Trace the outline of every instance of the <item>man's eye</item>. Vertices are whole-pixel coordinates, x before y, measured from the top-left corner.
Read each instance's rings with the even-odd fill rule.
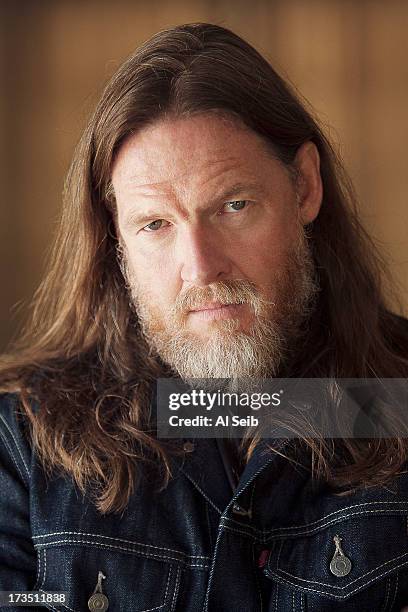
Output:
[[[162,219],[158,219],[148,224],[142,228],[144,231],[151,232],[156,231],[162,228],[165,221]]]
[[[224,211],[229,213],[232,212],[238,212],[242,210],[247,206],[249,202],[246,200],[236,200],[238,201],[233,201],[225,203],[224,206]]]

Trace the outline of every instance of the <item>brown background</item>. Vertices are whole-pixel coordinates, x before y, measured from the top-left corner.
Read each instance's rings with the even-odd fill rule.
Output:
[[[394,277],[399,284],[404,310],[408,315],[408,167],[406,151],[408,142],[408,1],[282,0],[123,1],[54,0],[20,1],[0,2],[2,92],[0,97],[1,149],[0,269],[2,293],[0,304],[0,348],[4,347],[17,328],[45,265],[46,255],[57,221],[64,178],[74,146],[105,81],[136,46],[160,29],[183,22],[208,21],[229,27],[255,45],[283,75],[290,79],[314,107],[333,139],[339,146],[360,197],[362,218],[388,258]]]

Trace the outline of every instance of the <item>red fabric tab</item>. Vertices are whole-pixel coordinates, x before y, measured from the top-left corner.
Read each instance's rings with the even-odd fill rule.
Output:
[[[266,550],[262,550],[259,556],[258,561],[258,567],[262,568],[263,567],[265,566],[270,550],[268,549],[264,549]]]

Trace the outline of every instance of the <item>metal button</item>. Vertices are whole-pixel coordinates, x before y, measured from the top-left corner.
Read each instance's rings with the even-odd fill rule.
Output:
[[[89,610],[94,611],[104,612],[108,609],[109,605],[109,600],[104,594],[100,593],[95,593],[89,598],[88,602],[88,606]]]
[[[250,519],[252,515],[252,514],[251,510],[246,510],[242,508],[239,504],[235,503],[234,503],[232,507],[232,511],[236,514],[238,514],[242,516],[248,516]]]
[[[335,535],[333,539],[336,547],[333,557],[330,563],[330,570],[332,574],[338,577],[343,577],[349,574],[351,570],[351,562],[349,558],[345,555],[341,547],[340,543],[342,539],[339,535]]]
[[[184,443],[183,448],[185,452],[191,452],[194,450],[195,446],[193,442],[188,441]]]
[[[330,564],[330,569],[333,574],[338,577],[342,577],[348,575],[351,570],[351,562],[347,557],[343,556],[332,560]]]
[[[97,583],[93,593],[88,601],[88,609],[92,611],[106,612],[109,606],[109,601],[107,597],[102,593],[102,580],[107,577],[99,570],[98,575]]]

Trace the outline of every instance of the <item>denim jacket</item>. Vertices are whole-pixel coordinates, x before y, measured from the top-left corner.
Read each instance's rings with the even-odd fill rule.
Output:
[[[5,393],[0,400],[0,591],[66,591],[66,603],[48,603],[46,609],[78,612],[92,609],[88,602],[95,592],[105,596],[93,609],[128,612],[253,612],[291,611],[307,612],[348,611],[363,612],[399,610],[408,600],[408,474],[402,474],[386,487],[368,488],[346,496],[336,496],[322,484],[318,486],[312,483],[309,471],[276,453],[267,452],[264,440],[258,445],[240,477],[238,486],[233,493],[215,439],[186,440],[186,457],[175,459],[173,477],[167,487],[159,493],[145,480],[134,493],[123,514],[101,515],[87,497],[82,495],[70,478],[60,475],[47,480],[26,438],[23,418],[17,420],[18,396]],[[16,607],[4,610],[42,610],[46,608]]]

